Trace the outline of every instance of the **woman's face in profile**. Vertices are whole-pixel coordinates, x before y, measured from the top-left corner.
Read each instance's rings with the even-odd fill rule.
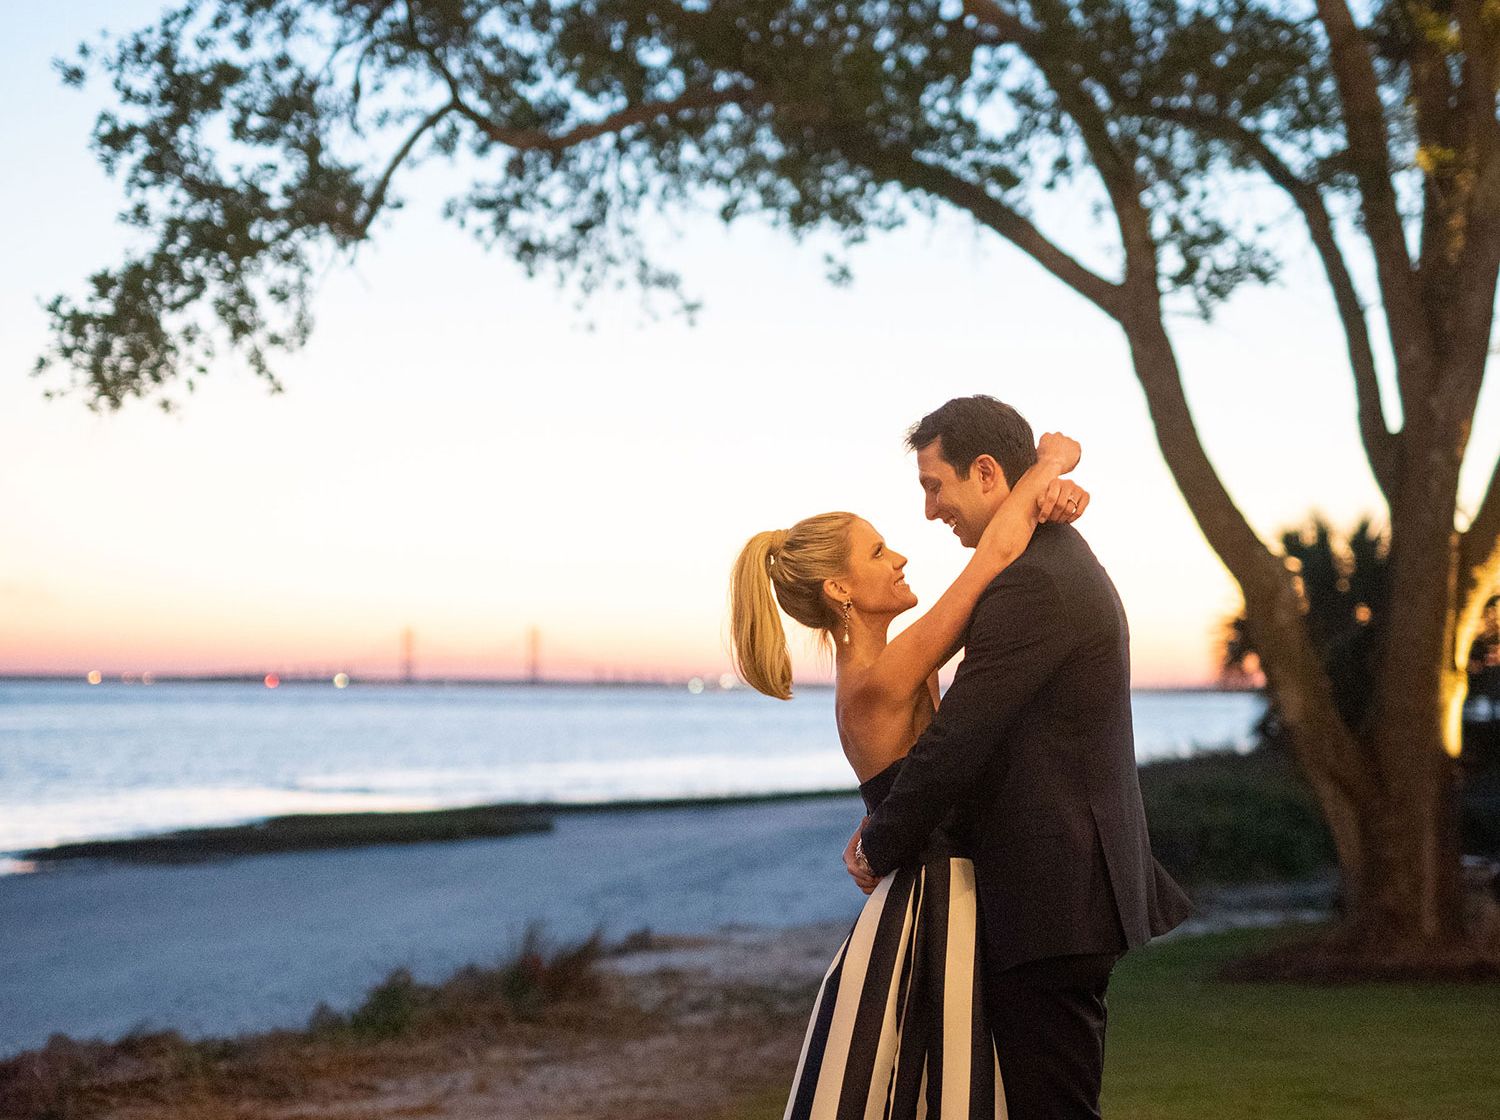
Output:
[[[850,555],[847,581],[855,608],[863,614],[896,615],[916,605],[917,597],[906,583],[904,573],[907,557],[889,548],[874,527],[862,519],[855,519],[850,530]]]

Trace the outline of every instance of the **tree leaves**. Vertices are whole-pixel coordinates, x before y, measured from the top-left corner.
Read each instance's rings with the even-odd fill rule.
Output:
[[[680,276],[654,259],[662,218],[697,208],[734,222],[758,214],[797,237],[822,229],[852,244],[936,204],[894,170],[917,160],[1025,215],[1046,191],[1075,191],[1082,216],[1101,196],[1094,172],[1101,157],[1128,169],[1151,213],[1162,288],[1206,316],[1243,283],[1268,281],[1277,264],[1259,225],[1239,212],[1222,182],[1249,166],[1240,148],[1204,135],[1172,114],[1181,109],[1228,117],[1280,138],[1312,175],[1332,153],[1337,115],[1311,32],[1259,2],[1232,0],[1183,5],[1172,0],[985,0],[963,9],[935,0],[729,0],[693,4],[664,0],[388,0],[193,0],[169,11],[155,24],[59,67],[65,83],[108,78],[118,103],[96,121],[94,151],[125,189],[123,219],[150,239],[79,297],[59,296],[48,305],[54,342],[36,369],[68,372],[97,408],[166,393],[174,379],[204,373],[233,352],[274,385],[274,356],[303,344],[310,328],[309,278],[327,261],[347,256],[399,202],[400,175],[425,159],[482,169],[448,203],[445,213],[533,274],[552,274],[585,297],[606,287],[635,287],[690,312]],[[1063,235],[1109,260],[1113,238],[1107,223],[1071,222]],[[1080,130],[1080,113],[1105,121],[1107,152]]]

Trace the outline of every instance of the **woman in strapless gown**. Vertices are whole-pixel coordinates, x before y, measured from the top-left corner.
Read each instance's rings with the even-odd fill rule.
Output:
[[[1081,448],[1068,438],[1048,432],[1039,443],[1037,462],[1021,476],[990,523],[965,570],[928,612],[893,639],[886,637],[890,622],[918,601],[904,580],[905,557],[891,550],[868,522],[849,513],[826,513],[750,538],[736,563],[731,582],[732,643],[739,674],[758,691],[783,700],[791,697],[791,668],[778,607],[834,648],[836,676],[835,711],[841,743],[871,812],[892,788],[906,753],[930,721],[939,699],[936,671],[957,652],[968,619],[983,589],[1023,551],[1040,520],[1071,521],[1084,511],[1089,495],[1060,476],[1076,466]],[[804,1039],[784,1120],[990,1120],[1007,1115],[997,1057],[982,1011],[974,866],[941,828],[917,860],[880,879],[824,976]],[[972,469],[991,469],[994,461],[983,455]]]

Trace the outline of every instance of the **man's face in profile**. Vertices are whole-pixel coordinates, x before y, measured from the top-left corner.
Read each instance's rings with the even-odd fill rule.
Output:
[[[972,465],[966,478],[960,478],[957,471],[942,455],[942,441],[940,436],[917,452],[919,480],[924,492],[924,513],[928,520],[941,520],[951,528],[965,547],[975,548],[995,510],[1010,490],[1003,475],[986,455]]]

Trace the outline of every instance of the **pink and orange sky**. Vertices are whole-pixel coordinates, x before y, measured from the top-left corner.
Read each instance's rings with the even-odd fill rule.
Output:
[[[18,155],[0,186],[5,223],[0,292],[0,672],[396,671],[403,628],[414,630],[419,674],[506,675],[524,672],[528,629],[541,628],[543,673],[555,676],[681,676],[727,670],[724,605],[728,566],[748,535],[832,507],[863,513],[910,559],[909,580],[928,603],[966,559],[944,527],[925,522],[904,428],[949,396],[986,391],[1018,405],[1038,429],[1063,428],[1086,446],[1078,478],[1095,496],[1082,528],[1117,581],[1132,620],[1138,684],[1203,684],[1215,676],[1219,630],[1239,599],[1166,474],[1118,331],[1023,257],[955,215],[879,237],[853,255],[856,283],[840,290],[824,282],[823,244],[794,245],[768,229],[687,218],[661,236],[662,254],[706,301],[697,326],[644,317],[633,294],[575,309],[572,293],[524,276],[437,217],[442,200],[462,184],[437,167],[404,184],[408,205],[358,258],[320,278],[313,342],[279,367],[288,392],[276,397],[227,361],[170,417],[139,403],[116,415],[91,415],[78,397],[47,403],[27,369],[45,343],[41,300],[79,285],[126,243],[113,218],[121,198],[87,153],[87,135],[103,90],[63,91],[48,62],[102,26],[124,29],[152,16],[158,4],[95,2],[18,13],[0,53],[7,150]],[[1289,221],[1290,270],[1282,286],[1240,294],[1211,326],[1184,318],[1173,324],[1205,444],[1243,509],[1266,535],[1318,508],[1343,525],[1379,507],[1357,441],[1352,389],[1328,298]],[[1474,501],[1500,444],[1500,409],[1486,392],[1465,476]]]

